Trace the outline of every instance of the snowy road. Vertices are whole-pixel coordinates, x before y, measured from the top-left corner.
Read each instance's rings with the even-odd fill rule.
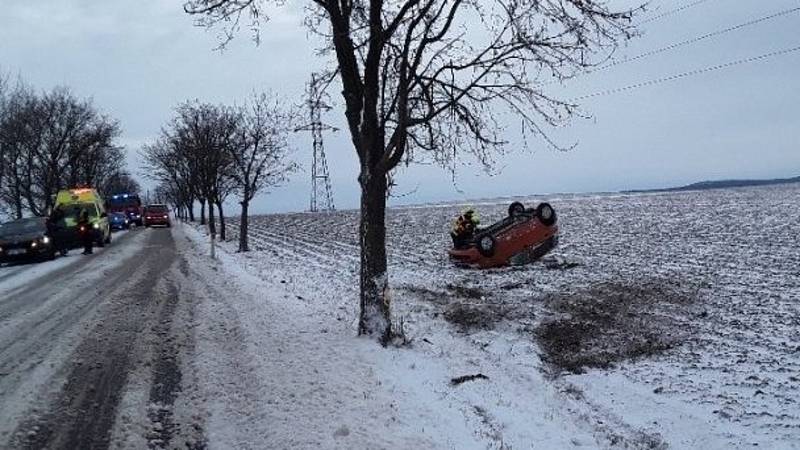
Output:
[[[0,448],[107,448],[123,390],[132,371],[153,349],[145,342],[147,334],[169,318],[175,303],[174,286],[162,277],[176,261],[175,243],[169,230],[141,230],[118,235],[112,245],[90,257],[80,256],[76,251],[51,263],[0,268],[0,405]],[[156,358],[151,370],[168,370],[171,366]],[[154,397],[165,397],[157,388],[152,393]],[[164,373],[160,379],[170,380],[169,374]]]

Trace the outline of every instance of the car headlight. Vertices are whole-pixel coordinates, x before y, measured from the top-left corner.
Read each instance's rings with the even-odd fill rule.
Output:
[[[38,245],[36,241],[32,241],[30,246],[32,247],[30,248],[36,248]]]
[[[164,215],[163,218],[166,219],[168,218],[168,215]]]
[[[94,229],[99,229],[100,227],[99,223],[94,223],[93,226]]]
[[[52,241],[51,240],[48,236],[44,236],[42,239],[42,243],[44,244],[48,244]]]

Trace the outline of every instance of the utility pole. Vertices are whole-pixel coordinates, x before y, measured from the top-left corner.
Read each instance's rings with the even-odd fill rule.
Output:
[[[319,89],[320,80],[316,74],[312,74],[312,78],[307,87],[307,102],[310,118],[310,123],[294,130],[295,132],[304,131],[311,131],[313,139],[313,150],[311,178],[310,212],[335,211],[329,173],[324,147],[322,131],[338,131],[335,127],[322,123],[321,118],[322,110],[327,111],[332,108],[323,100],[323,94]]]

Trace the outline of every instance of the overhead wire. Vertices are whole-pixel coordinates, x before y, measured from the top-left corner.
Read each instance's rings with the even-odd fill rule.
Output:
[[[652,50],[627,58],[616,60],[592,70],[586,73],[592,73],[611,68],[623,64],[636,61],[668,51],[703,41],[711,38],[716,37],[767,21],[798,12],[800,11],[800,7],[796,7],[780,11],[776,13],[758,18],[723,29],[708,33],[689,39]]]
[[[649,18],[643,20],[637,23],[637,25],[641,25],[659,20],[670,16],[695,6],[698,6],[709,1],[710,0],[697,0],[674,9],[666,11],[665,12]]]
[[[646,81],[630,85],[617,88],[609,89],[573,98],[568,102],[575,103],[584,100],[597,97],[610,95],[659,84],[706,73],[720,70],[748,63],[756,62],[770,58],[781,56],[800,51],[800,46],[789,48],[751,57],[703,68],[689,71],[669,76]]]
[[[679,48],[695,44],[699,42],[733,32],[794,13],[800,12],[800,7],[794,7],[732,26],[682,41],[647,51],[631,57],[615,60],[582,73],[581,75],[588,75],[615,67],[624,64],[636,61]],[[543,87],[559,83],[558,79],[539,84]]]

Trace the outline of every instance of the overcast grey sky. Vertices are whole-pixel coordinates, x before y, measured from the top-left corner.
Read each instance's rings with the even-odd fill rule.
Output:
[[[454,183],[449,173],[433,166],[414,166],[401,172],[397,193],[411,193],[392,202],[412,203],[540,193],[600,191],[667,186],[708,179],[800,176],[800,124],[800,51],[762,61],[606,96],[593,97],[581,103],[592,119],[576,119],[570,127],[552,132],[561,143],[579,142],[577,149],[567,153],[552,151],[543,142],[533,141],[531,151],[515,151],[503,158],[492,177],[473,166],[460,167]],[[183,13],[181,0],[4,0],[0,24],[0,70],[17,74],[41,90],[64,84],[81,96],[91,96],[99,108],[121,121],[131,170],[138,173],[138,148],[155,136],[178,102],[188,99],[229,103],[240,101],[253,90],[273,89],[299,101],[310,71],[324,63],[314,56],[315,45],[302,25],[304,2],[296,1],[280,9],[262,31],[261,46],[255,46],[245,31],[224,52],[212,51],[218,42],[215,32],[193,26],[193,19]],[[623,64],[603,72],[586,75],[564,86],[547,86],[548,93],[568,99],[800,45],[800,13],[794,13],[640,61]],[[712,0],[642,26],[644,36],[634,41],[617,56],[632,56],[800,5],[797,0]],[[339,208],[358,206],[357,160],[345,132],[325,135],[335,200]],[[296,135],[297,159],[307,167],[285,186],[258,200],[255,212],[303,210],[308,205],[310,146],[309,136]],[[653,0],[645,19],[691,1]],[[341,113],[334,109],[324,120],[341,127]],[[520,142],[520,136],[508,136],[512,142]]]

